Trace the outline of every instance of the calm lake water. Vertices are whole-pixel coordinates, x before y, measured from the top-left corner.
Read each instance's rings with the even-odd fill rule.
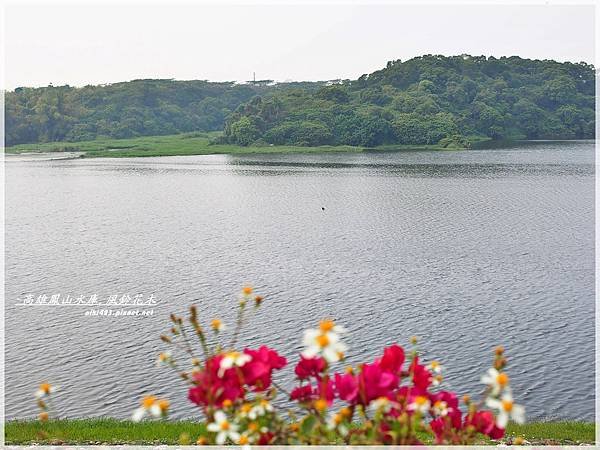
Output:
[[[175,417],[191,417],[196,411],[185,401],[186,389],[171,371],[155,367],[156,354],[164,348],[158,335],[168,329],[169,312],[185,313],[191,304],[198,304],[203,320],[219,316],[232,325],[240,286],[250,282],[267,300],[241,338],[243,344],[267,343],[291,358],[301,349],[301,331],[328,316],[349,328],[349,362],[374,359],[391,342],[407,343],[410,336],[418,335],[426,358],[442,360],[448,388],[475,395],[481,388],[479,378],[492,361],[492,349],[499,344],[506,346],[515,397],[528,408],[528,418],[594,419],[594,142],[573,142],[539,142],[494,149],[447,152],[410,152],[178,157],[82,160],[26,160],[22,157],[6,157],[6,417],[23,418],[37,414],[33,392],[44,379],[62,387],[52,406],[61,417],[129,416],[144,392],[170,397]],[[86,317],[87,306],[15,306],[28,296],[67,296],[155,295],[154,316]],[[289,386],[293,371],[291,366],[278,378]]]

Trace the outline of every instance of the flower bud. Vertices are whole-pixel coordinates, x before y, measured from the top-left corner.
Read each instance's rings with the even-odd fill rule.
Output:
[[[160,338],[163,342],[170,343],[171,343],[171,339],[165,335],[161,335]]]

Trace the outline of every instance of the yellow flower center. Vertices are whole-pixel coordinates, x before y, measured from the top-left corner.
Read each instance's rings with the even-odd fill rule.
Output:
[[[502,402],[502,406],[503,410],[507,412],[511,412],[513,408],[513,402],[509,400],[503,400]]]
[[[222,431],[226,431],[229,430],[230,426],[229,422],[228,421],[224,421],[220,423],[220,428]]]
[[[158,405],[161,411],[163,412],[167,411],[170,405],[169,401],[165,399],[163,399],[158,401]]]
[[[339,425],[342,421],[342,415],[340,414],[335,414],[333,418],[334,423],[337,425]]]
[[[256,432],[257,431],[259,426],[258,425],[256,422],[252,422],[248,424],[248,431],[252,432]]]
[[[252,408],[251,404],[245,403],[241,406],[241,411],[246,414],[249,413]]]
[[[260,405],[265,408],[269,405],[269,402],[267,400],[263,399],[260,401]]]
[[[232,406],[233,403],[232,402],[230,399],[225,399],[222,404],[224,408],[228,408]]]
[[[48,420],[49,416],[47,412],[41,412],[39,415],[39,420],[43,422]]]
[[[251,295],[253,291],[253,288],[249,286],[247,286],[243,288],[242,291],[244,295]]]
[[[438,369],[440,365],[437,361],[432,361],[430,364],[431,368],[434,370]]]
[[[335,325],[333,321],[329,320],[322,320],[321,322],[320,320],[319,326],[320,330],[324,333],[331,331],[334,327]]]
[[[239,445],[247,445],[249,442],[249,440],[247,436],[243,435],[241,435],[238,442]]]
[[[352,414],[351,408],[345,407],[341,409],[340,412],[341,415],[346,418],[350,418]]]
[[[167,354],[165,353],[161,353],[159,356],[159,360],[162,362],[166,361],[169,358]]]
[[[43,383],[40,385],[40,389],[45,395],[49,394],[51,389],[51,385],[48,383]]]
[[[217,319],[213,319],[211,322],[211,327],[216,330],[220,329],[222,325],[222,324],[221,320]]]
[[[414,401],[417,406],[424,406],[427,402],[428,401],[426,397],[422,396],[417,396]]]
[[[315,401],[314,406],[316,410],[321,412],[325,410],[327,407],[327,402],[323,399],[319,399]]]
[[[497,377],[496,380],[499,385],[504,387],[505,386],[508,384],[509,380],[509,379],[508,375],[504,373],[500,373]]]
[[[153,406],[156,401],[156,397],[151,395],[147,396],[145,396],[142,401],[142,406],[147,409]]]
[[[319,347],[323,348],[329,345],[330,341],[327,335],[323,334],[318,336],[317,335],[316,341]]]

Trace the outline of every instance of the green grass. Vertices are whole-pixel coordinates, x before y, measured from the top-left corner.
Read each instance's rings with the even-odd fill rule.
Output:
[[[354,152],[373,151],[428,150],[447,150],[439,146],[433,145],[393,145],[377,147],[373,149],[353,146],[322,146],[314,147],[292,146],[254,146],[244,147],[233,145],[211,145],[210,140],[220,134],[218,131],[208,133],[191,133],[161,136],[143,137],[127,139],[99,139],[91,141],[73,142],[57,142],[34,144],[21,144],[5,148],[5,153],[10,154],[57,152],[82,152],[84,157],[139,157],[220,154],[292,153]]]
[[[205,429],[203,424],[190,421],[151,421],[136,423],[111,419],[81,419],[79,420],[54,420],[44,423],[37,421],[10,421],[5,424],[5,439],[7,445],[52,444],[75,444],[79,445],[92,444],[137,444],[144,445],[194,443],[200,435],[204,435]],[[504,442],[509,442],[516,437],[522,437],[532,445],[588,444],[594,443],[596,426],[592,423],[574,422],[536,422],[523,425],[509,424]],[[182,440],[182,435],[189,440]]]
[[[533,444],[541,443],[549,445],[589,443],[594,443],[595,439],[595,424],[582,422],[533,422],[522,425],[510,424],[507,428],[506,438],[521,436]]]
[[[182,435],[187,435],[193,444],[199,436],[205,434],[205,428],[203,424],[190,421],[171,422],[161,421],[148,421],[136,423],[112,419],[81,419],[79,420],[53,420],[43,423],[36,421],[10,421],[5,424],[5,440],[7,445],[25,445],[34,443],[47,444],[76,444],[81,445],[92,444],[137,444],[141,445],[174,444],[179,444]]]

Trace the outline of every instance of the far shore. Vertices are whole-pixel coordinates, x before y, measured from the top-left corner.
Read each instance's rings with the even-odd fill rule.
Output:
[[[438,145],[388,145],[371,148],[355,146],[319,146],[315,147],[299,146],[243,146],[210,143],[219,133],[213,132],[206,133],[201,132],[172,135],[142,137],[127,139],[99,139],[90,141],[74,142],[54,142],[34,144],[21,144],[5,148],[5,155],[23,155],[60,152],[68,158],[108,158],[173,156],[226,154],[230,155],[261,154],[312,153],[328,153],[337,152],[350,153],[396,151],[440,151],[467,150],[462,147],[454,147],[448,148]],[[473,142],[482,141],[482,139],[474,139]]]

